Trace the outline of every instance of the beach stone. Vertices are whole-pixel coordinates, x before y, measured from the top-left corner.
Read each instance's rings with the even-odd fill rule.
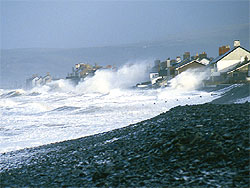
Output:
[[[119,129],[104,133],[69,141],[62,142],[25,150],[25,152],[37,152],[28,162],[24,161],[19,164],[16,168],[1,170],[0,175],[1,179],[0,184],[1,187],[181,187],[225,187],[249,187],[249,117],[250,103],[242,104],[210,104],[178,106],[165,113],[145,121]],[[8,157],[17,155],[23,151],[17,151],[3,154],[2,157]],[[53,152],[39,152],[39,151],[53,150]],[[119,139],[111,142],[106,142],[115,138]]]

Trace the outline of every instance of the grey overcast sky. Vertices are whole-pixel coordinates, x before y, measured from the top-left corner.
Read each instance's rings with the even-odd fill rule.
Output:
[[[104,46],[151,41],[167,40],[170,36],[179,35],[184,36],[193,33],[204,33],[213,31],[224,32],[224,29],[232,28],[236,29],[243,26],[249,27],[249,1],[234,0],[228,1],[208,1],[154,1],[103,1],[45,0],[27,1],[21,0],[17,1],[7,0],[1,0],[1,48],[5,49],[18,48],[30,48],[34,47],[49,48],[72,48],[87,47]]]

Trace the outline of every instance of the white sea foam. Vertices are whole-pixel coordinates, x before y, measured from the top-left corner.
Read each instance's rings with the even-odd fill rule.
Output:
[[[196,104],[208,102],[217,97],[206,92],[185,90],[176,90],[174,87],[154,90],[146,90],[132,89],[131,86],[135,85],[137,82],[144,81],[148,71],[140,65],[127,65],[115,72],[106,70],[98,71],[96,75],[78,86],[74,88],[68,81],[62,80],[56,81],[44,86],[33,89],[29,91],[23,91],[21,95],[17,95],[10,98],[0,97],[0,153],[57,142],[95,134],[108,131],[126,126],[155,116],[177,105]],[[2,96],[10,91],[1,90]]]
[[[214,96],[204,92],[188,92],[178,95],[169,91],[168,95],[163,94],[168,92],[167,89],[163,91],[153,90],[124,90],[114,89],[107,95],[93,93],[93,94],[80,95],[73,93],[58,93],[52,92],[47,95],[31,96],[21,96],[9,99],[3,103],[4,99],[0,99],[1,125],[0,142],[0,152],[4,152],[56,142],[85,136],[108,131],[118,128],[150,118],[158,114],[166,111],[175,106],[179,105],[194,104],[208,102],[212,100]]]
[[[28,92],[31,93],[35,93],[44,94],[48,94],[48,92],[71,92],[75,90],[75,87],[71,84],[69,80],[60,79],[60,80],[53,81],[47,84],[42,86],[38,86],[33,88]]]
[[[95,76],[92,77],[87,79],[87,81],[80,83],[75,90],[86,93],[87,92],[97,92],[105,94],[110,92],[111,90],[116,89],[126,89],[137,84],[138,83],[147,80],[148,78],[147,66],[144,65],[148,62],[139,62],[141,63],[131,64],[126,64],[122,67],[116,71],[112,70],[98,70],[95,75]]]
[[[202,86],[202,81],[209,77],[209,71],[205,71],[200,69],[191,69],[186,71],[185,71],[178,75],[170,81],[170,84],[173,89],[182,90],[186,91],[187,90],[194,90]]]

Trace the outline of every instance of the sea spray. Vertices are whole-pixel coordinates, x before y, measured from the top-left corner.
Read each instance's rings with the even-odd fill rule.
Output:
[[[11,151],[28,147],[32,147],[86,136],[104,132],[119,128],[153,117],[168,110],[173,107],[178,105],[195,104],[203,103],[211,101],[214,97],[208,93],[201,92],[201,91],[181,93],[176,92],[172,88],[157,90],[119,89],[109,85],[111,88],[107,94],[99,93],[94,93],[56,92],[50,91],[35,96],[31,95],[25,95],[9,98],[0,98],[0,123],[1,127],[0,138],[0,153]],[[169,95],[162,95],[167,91]],[[161,95],[163,97],[156,97]]]
[[[79,91],[86,93],[90,92],[107,93],[114,89],[126,89],[130,88],[140,82],[142,82],[149,79],[148,76],[148,70],[147,61],[133,64],[126,64],[120,68],[116,71],[107,69],[101,70],[97,70],[94,76],[86,79],[85,81],[76,86],[76,90]]]
[[[203,81],[208,78],[209,74],[209,72],[208,70],[200,69],[190,69],[181,73],[172,79],[170,81],[170,87],[174,89],[180,90],[189,91],[197,89],[203,85]]]
[[[6,92],[3,92],[0,96],[0,98],[10,98],[20,96],[25,94],[26,93],[25,90],[21,89],[18,89],[14,90],[6,90]]]
[[[69,80],[58,80],[36,88],[26,91],[21,95],[9,98],[0,98],[0,123],[1,127],[0,138],[0,153],[57,142],[86,136],[104,132],[123,127],[155,116],[170,109],[171,108],[178,105],[197,104],[208,102],[215,98],[211,94],[199,91],[189,91],[181,92],[173,87],[143,90],[130,88],[138,83],[148,79],[148,69],[144,62],[135,64],[127,64],[115,71],[107,70],[99,70],[93,77],[89,78],[75,87],[71,84]],[[2,90],[3,94],[10,91]]]
[[[203,86],[203,81],[208,78],[209,74],[209,70],[201,69],[192,69],[181,73],[169,81],[170,82],[169,87],[163,88],[159,88],[157,98],[162,100],[164,99],[169,101],[174,100],[183,100],[190,99],[189,95],[193,93],[195,94],[197,89]],[[206,93],[200,91],[202,95]]]
[[[72,92],[80,94],[89,93],[100,93],[105,94],[109,93],[113,89],[119,90],[120,89],[127,89],[132,87],[136,85],[137,83],[149,80],[149,72],[152,62],[148,60],[144,60],[142,61],[128,62],[117,70],[107,69],[100,69],[96,71],[94,76],[85,78],[82,82],[75,86],[70,80],[64,79],[56,80],[41,86],[37,86],[26,92],[29,94],[35,93],[38,94],[47,94],[50,92]]]
[[[75,88],[72,83],[68,80],[62,79],[58,80],[56,80],[46,84],[42,86],[38,86],[31,89],[30,91],[31,93],[33,92],[40,93],[57,92],[71,92],[75,90]]]

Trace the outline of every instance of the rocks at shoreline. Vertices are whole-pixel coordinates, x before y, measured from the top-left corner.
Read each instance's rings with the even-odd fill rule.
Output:
[[[212,101],[211,103],[216,104],[229,104],[237,102],[237,100],[248,97],[250,96],[250,85],[249,83],[247,84],[243,84],[235,85],[235,87],[226,92],[220,97]]]
[[[230,104],[226,105],[206,104],[180,107],[176,107],[167,112],[145,121],[109,132],[83,138],[39,147],[25,150],[27,152],[37,152],[30,158],[28,163],[24,162],[16,168],[6,169],[0,173],[0,187],[7,187],[86,187],[194,187],[249,187],[249,115],[250,103],[242,104]],[[14,155],[23,151],[7,153],[4,155]],[[44,150],[49,152],[38,152],[39,150]]]

